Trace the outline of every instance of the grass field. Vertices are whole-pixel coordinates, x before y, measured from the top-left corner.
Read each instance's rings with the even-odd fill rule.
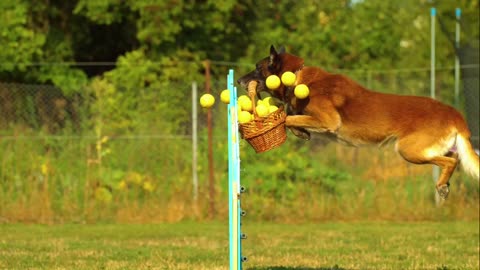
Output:
[[[430,269],[439,270],[462,269],[479,269],[479,222],[390,223],[384,222],[297,224],[245,223],[244,231],[248,236],[243,245],[243,254],[249,258],[243,269],[258,270],[280,270],[375,269]],[[175,224],[129,225],[102,224],[98,225],[30,225],[16,224],[0,225],[0,269],[228,269],[228,225],[220,223],[195,223],[184,222]]]

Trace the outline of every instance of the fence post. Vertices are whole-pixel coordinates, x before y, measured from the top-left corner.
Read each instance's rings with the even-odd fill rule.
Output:
[[[459,102],[459,91],[460,77],[459,58],[458,53],[460,49],[460,24],[461,10],[460,8],[456,8],[455,12],[456,16],[456,21],[455,42],[455,46],[456,50],[455,57],[455,93],[454,91],[455,97],[454,95],[455,101],[455,105],[457,109],[458,109],[460,105]]]
[[[198,141],[197,130],[197,94],[198,96],[197,83],[192,81],[192,170],[193,192],[193,196],[194,206],[197,207],[198,191],[198,183],[197,162],[197,145]]]
[[[436,94],[435,91],[435,22],[436,10],[435,8],[431,8],[431,74],[430,72],[431,78],[431,98],[435,99]],[[434,165],[432,171],[432,176],[434,184],[436,185],[436,182],[439,176],[439,167]],[[441,201],[441,199],[435,187],[435,201],[437,205],[439,205]]]
[[[216,213],[215,206],[215,183],[214,176],[213,145],[212,114],[212,110],[213,109],[209,108],[207,114],[208,144],[208,154],[209,188],[209,197],[210,213],[210,217],[214,217]],[[206,93],[211,93],[211,89],[210,62],[209,60],[204,61],[205,73],[205,89]]]
[[[435,98],[435,22],[436,10],[435,8],[431,8],[431,70],[430,74],[431,80],[431,90],[430,92],[431,98]]]

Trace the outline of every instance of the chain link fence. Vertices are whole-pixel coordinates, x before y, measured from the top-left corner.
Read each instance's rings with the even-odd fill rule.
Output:
[[[63,95],[61,89],[51,85],[38,85],[11,83],[0,83],[0,134],[7,135],[9,130],[16,126],[28,127],[33,130],[39,131],[43,129],[50,134],[54,134],[69,126],[74,127],[77,131],[81,122],[80,111],[82,97],[79,94],[72,97],[67,97]]]
[[[459,59],[461,63],[466,63],[470,68],[462,70],[461,77],[463,84],[463,91],[465,99],[465,112],[469,127],[472,133],[472,140],[476,148],[480,149],[479,135],[480,131],[479,126],[479,120],[480,114],[479,105],[480,97],[479,93],[480,85],[480,73],[479,62],[480,60],[478,40],[475,45],[466,47],[460,51]]]
[[[29,134],[39,136],[77,136],[88,134],[92,135],[94,107],[102,102],[100,97],[95,97],[95,93],[90,89],[84,89],[71,96],[64,96],[60,88],[50,85],[37,85],[0,82],[0,135],[5,136],[13,135],[15,130],[26,128],[30,131]],[[461,67],[462,78],[461,83],[462,92],[454,93],[454,68],[445,68],[436,70],[436,99],[455,107],[464,113],[472,133],[472,140],[475,146],[479,147],[479,65],[473,64]],[[370,89],[381,92],[408,95],[430,96],[430,69],[397,69],[393,70],[338,70],[333,72],[343,73]],[[180,134],[158,131],[149,132],[159,132],[154,136],[186,136],[191,134],[191,124],[187,118],[191,116],[191,105],[184,102],[183,107],[187,112],[183,113],[184,122],[178,123],[184,127]],[[161,89],[139,89],[139,94],[128,99],[139,99],[137,104],[153,103],[161,99]],[[190,98],[191,84],[187,83],[181,85],[173,82],[170,87],[181,91],[184,99]],[[212,79],[213,92],[219,92],[225,88],[224,78],[216,80]],[[117,136],[127,135],[131,137],[140,136],[143,134],[135,134],[130,131],[125,134],[120,130]],[[143,123],[137,125],[152,126],[148,121],[156,121],[149,118],[143,118]],[[121,121],[120,117],[132,117],[132,115],[119,113],[116,121]],[[145,91],[158,93],[158,95],[146,97]],[[202,117],[199,124],[203,126]],[[136,110],[134,105],[131,110]]]

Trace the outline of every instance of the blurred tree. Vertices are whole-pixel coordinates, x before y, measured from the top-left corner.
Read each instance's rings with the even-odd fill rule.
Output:
[[[430,7],[438,4],[430,1],[418,1],[414,0],[396,1],[373,0],[355,1],[326,1],[306,0],[301,2],[295,1],[272,1],[256,3],[253,14],[254,22],[249,39],[256,41],[248,44],[243,60],[257,59],[266,56],[270,44],[287,46],[287,50],[302,56],[308,60],[309,64],[323,66],[329,69],[381,69],[429,67],[430,55]],[[478,25],[478,1],[467,0],[456,2],[438,1],[440,15],[449,13],[447,25],[451,25],[453,34],[454,28],[453,20],[455,7],[461,7],[465,14],[476,14],[476,20],[470,20],[465,26],[465,32],[469,33],[469,39],[478,39]],[[444,37],[438,37],[437,46],[437,62],[443,66],[452,61],[454,52]]]
[[[446,1],[418,1],[414,0],[396,1],[371,0],[357,1],[329,1],[305,0],[300,2],[291,0],[279,1],[225,0],[181,1],[177,0],[127,1],[115,0],[39,1],[27,0],[14,5],[11,1],[2,1],[2,11],[5,15],[1,23],[3,31],[2,40],[5,49],[0,52],[2,79],[16,79],[46,81],[61,75],[61,68],[35,68],[36,73],[22,73],[30,62],[74,62],[78,61],[115,62],[119,56],[140,48],[148,58],[155,61],[165,56],[176,57],[177,53],[187,51],[198,59],[252,62],[265,55],[270,44],[285,45],[288,50],[308,58],[312,64],[333,68],[353,69],[362,68],[383,68],[428,66],[429,53],[429,8],[433,5],[438,6],[439,13],[449,25],[454,18],[454,8],[458,5],[465,15],[472,14],[477,20],[463,24],[464,32],[478,38],[478,0],[464,0],[453,3]],[[115,66],[97,67],[87,66],[80,69],[90,77],[101,74]],[[438,47],[438,63],[451,58],[453,50],[442,43]],[[81,76],[78,72],[67,71],[64,76]],[[15,75],[4,73],[16,70]]]
[[[201,78],[203,72],[201,62],[206,59],[252,63],[267,54],[270,44],[285,45],[287,50],[304,57],[308,65],[324,66],[327,70],[344,69],[381,69],[428,67],[430,58],[429,9],[432,5],[438,5],[439,13],[450,26],[456,5],[460,5],[464,14],[478,14],[478,1],[464,0],[458,2],[417,0],[394,1],[375,0],[351,1],[286,0],[281,1],[227,0],[223,1],[205,0],[199,1],[161,0],[138,1],[132,0],[77,0],[73,1],[45,0],[39,1],[25,0],[18,3],[3,0],[0,5],[4,19],[0,22],[2,49],[0,53],[0,80],[5,81],[52,83],[60,87],[67,95],[82,89],[91,77],[102,76],[111,83],[133,91],[141,86],[149,88],[158,87],[161,81],[189,81]],[[454,51],[445,37],[440,35],[437,44],[437,66],[451,66]],[[126,62],[119,59],[136,59],[134,71],[118,65],[75,65],[74,62]],[[464,23],[465,32],[478,40],[478,15],[475,20]],[[224,78],[227,66],[213,65],[213,76]],[[248,67],[240,67],[237,72],[242,73]],[[149,69],[138,67],[148,62]]]
[[[2,20],[0,20],[0,44],[2,44],[2,49],[0,52],[0,74],[2,78],[6,76],[6,72],[10,73],[12,78],[19,77],[15,74],[17,73],[25,72],[27,66],[33,62],[35,58],[42,54],[41,48],[45,42],[46,38],[43,34],[36,32],[29,23],[30,19],[28,12],[29,5],[24,2],[17,3],[12,1],[0,1],[0,10],[2,10]]]

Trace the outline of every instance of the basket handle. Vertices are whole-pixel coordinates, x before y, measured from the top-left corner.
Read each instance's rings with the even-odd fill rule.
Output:
[[[256,88],[258,84],[258,82],[256,81],[250,81],[247,88],[248,92],[248,96],[249,96],[252,102],[252,108],[254,116],[258,116],[256,112],[255,104]]]
[[[251,99],[252,105],[252,110],[254,117],[255,118],[259,118],[259,117],[256,111],[256,105],[255,100],[256,92],[256,88],[258,84],[258,82],[256,81],[250,81],[247,88],[248,90],[248,95]],[[255,121],[258,129],[262,128],[263,125],[261,121]]]

